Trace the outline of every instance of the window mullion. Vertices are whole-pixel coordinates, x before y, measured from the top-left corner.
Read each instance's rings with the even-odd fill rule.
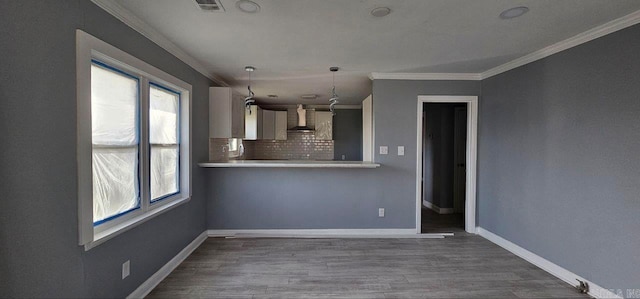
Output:
[[[141,191],[141,206],[143,211],[148,211],[150,203],[150,154],[149,131],[149,107],[150,103],[149,96],[149,82],[148,78],[142,77],[141,79],[140,102],[140,118],[139,122],[140,134],[140,155]]]

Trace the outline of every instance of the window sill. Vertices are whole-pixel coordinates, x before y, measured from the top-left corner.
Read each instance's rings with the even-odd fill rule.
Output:
[[[121,223],[102,232],[95,234],[94,240],[84,245],[85,252],[105,242],[110,239],[115,237],[161,214],[185,203],[189,201],[191,197],[185,197],[187,198],[178,199],[151,210],[146,213]]]

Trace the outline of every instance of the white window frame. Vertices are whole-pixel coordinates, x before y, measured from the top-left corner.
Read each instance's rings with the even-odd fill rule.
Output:
[[[164,212],[189,201],[191,196],[191,104],[192,86],[146,63],[139,59],[80,30],[76,30],[77,114],[78,209],[79,227],[79,245],[83,245],[88,250],[123,232],[128,230]],[[139,145],[140,183],[140,208],[98,225],[94,226],[93,213],[92,150],[91,105],[91,72],[92,58],[139,78],[140,102],[140,141]],[[172,89],[180,93],[180,145],[179,192],[155,202],[150,201],[150,152],[148,115],[150,82]]]

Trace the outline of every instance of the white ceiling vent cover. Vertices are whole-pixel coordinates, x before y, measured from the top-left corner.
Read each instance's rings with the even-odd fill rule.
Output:
[[[202,11],[213,12],[223,12],[225,11],[222,5],[220,0],[195,0],[195,1],[198,6]]]

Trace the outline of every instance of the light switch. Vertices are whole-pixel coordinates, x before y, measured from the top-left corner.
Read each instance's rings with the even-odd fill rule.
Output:
[[[122,279],[124,279],[130,275],[130,260],[128,260],[122,264]]]
[[[398,146],[398,156],[404,156],[404,146]]]
[[[383,155],[387,155],[388,153],[388,146],[380,146],[380,154]]]

